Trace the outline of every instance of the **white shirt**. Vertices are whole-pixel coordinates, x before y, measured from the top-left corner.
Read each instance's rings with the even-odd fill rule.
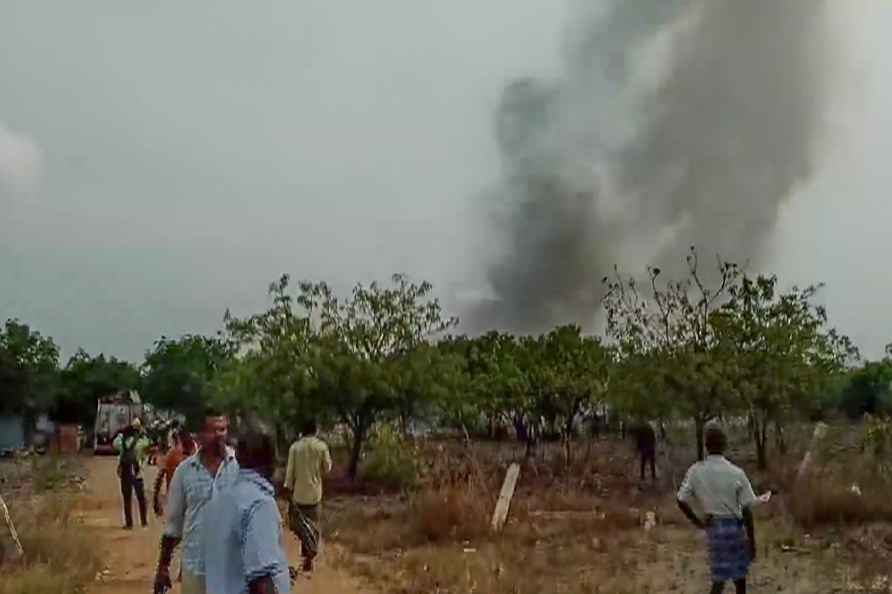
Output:
[[[689,504],[696,500],[703,513],[718,518],[742,518],[742,509],[752,506],[758,502],[749,480],[744,471],[720,455],[709,455],[705,460],[694,464],[688,471],[677,495],[678,500]]]

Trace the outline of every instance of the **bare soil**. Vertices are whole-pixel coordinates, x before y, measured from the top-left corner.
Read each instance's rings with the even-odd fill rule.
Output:
[[[101,549],[104,560],[104,569],[93,586],[88,589],[89,594],[145,594],[151,590],[162,528],[162,522],[153,516],[147,529],[123,530],[121,497],[113,457],[85,458],[87,473],[87,487],[79,505],[84,529],[90,532],[93,545]],[[369,593],[371,589],[343,570],[334,568],[334,561],[343,554],[334,545],[323,548],[316,571],[311,578],[301,577],[293,590],[309,594],[334,594]],[[289,559],[293,565],[298,566],[299,547],[294,536],[289,533],[286,537]],[[147,490],[154,484],[155,468],[148,468],[146,480]],[[176,585],[173,592],[178,593],[179,589]]]

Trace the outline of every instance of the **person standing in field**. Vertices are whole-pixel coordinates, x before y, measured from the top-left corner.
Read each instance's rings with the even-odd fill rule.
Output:
[[[275,490],[271,481],[275,460],[274,442],[268,429],[255,422],[237,441],[237,454],[240,466],[237,480],[232,487],[214,497],[207,507],[206,514],[209,519],[203,531],[204,558],[207,592],[214,594],[288,594],[290,589],[290,573],[283,544],[282,521],[275,498]]]
[[[148,523],[142,467],[146,459],[146,453],[151,444],[142,431],[141,421],[137,418],[113,440],[113,447],[119,454],[117,473],[120,480],[125,524],[124,528],[131,531],[133,527],[132,506],[132,497],[135,492],[138,505],[141,524],[145,528]]]
[[[304,572],[312,572],[315,558],[319,550],[321,505],[323,492],[322,483],[323,476],[332,470],[332,462],[328,445],[317,437],[317,423],[311,419],[304,426],[301,438],[292,445],[289,451],[284,488],[289,504],[288,510],[289,526],[300,541],[303,561],[302,568]]]
[[[708,454],[706,459],[693,465],[689,470],[677,495],[678,504],[681,510],[696,527],[706,532],[712,581],[711,594],[721,594],[727,581],[732,581],[735,585],[737,594],[746,594],[746,579],[750,565],[756,556],[756,545],[753,518],[751,508],[758,503],[750,482],[744,471],[731,463],[723,455],[726,444],[725,432],[717,425],[710,425],[705,431],[705,444]],[[704,514],[703,519],[697,516],[691,507],[696,502]]]
[[[184,429],[180,429],[173,437],[174,444],[168,451],[157,474],[153,492],[153,509],[157,517],[163,517],[164,507],[161,501],[161,490],[163,484],[166,489],[166,494],[170,493],[170,484],[176,469],[183,460],[194,454],[195,450],[195,443],[190,433]]]
[[[182,541],[183,547],[181,559],[182,573],[182,594],[206,594],[202,532],[206,523],[214,519],[205,516],[205,509],[212,497],[231,486],[238,476],[238,465],[234,452],[226,446],[229,424],[228,418],[216,412],[208,412],[199,436],[199,450],[180,464],[173,473],[169,490],[165,515],[165,529],[162,537],[154,587],[155,594],[162,594],[171,588],[170,570],[171,560],[176,546]]]
[[[656,434],[652,426],[647,422],[640,422],[633,427],[631,431],[636,444],[636,450],[640,459],[640,480],[644,482],[646,467],[649,463],[652,481],[656,481],[656,471],[655,467],[656,449]]]

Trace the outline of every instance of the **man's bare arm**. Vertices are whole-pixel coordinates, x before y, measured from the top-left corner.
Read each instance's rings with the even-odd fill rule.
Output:
[[[160,493],[164,478],[166,475],[166,468],[162,468],[157,474],[156,480],[154,485],[153,494],[153,507],[155,514],[159,517],[163,516],[163,508],[160,502]]]
[[[701,529],[707,528],[708,516],[706,521],[700,519],[695,513],[691,507],[687,502],[681,500],[677,500],[678,506],[680,509],[696,528]]]
[[[161,538],[159,560],[154,583],[154,594],[163,594],[172,588],[172,582],[170,576],[170,568],[173,554],[180,541],[180,538],[171,537],[166,535]]]

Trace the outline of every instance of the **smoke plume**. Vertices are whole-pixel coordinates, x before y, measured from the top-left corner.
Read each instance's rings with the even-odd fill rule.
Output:
[[[556,323],[574,322],[589,327],[597,312],[603,277],[617,263],[627,271],[640,272],[647,263],[672,268],[672,262],[682,262],[688,245],[738,261],[757,261],[778,217],[779,208],[797,184],[810,177],[826,96],[828,44],[824,0],[612,0],[595,5],[590,1],[581,4],[564,40],[564,71],[558,80],[519,79],[506,86],[496,119],[496,134],[503,157],[503,177],[495,193],[500,202],[496,227],[506,248],[489,269],[489,280],[499,300],[470,322],[478,326],[499,326],[522,332],[541,330]]]

